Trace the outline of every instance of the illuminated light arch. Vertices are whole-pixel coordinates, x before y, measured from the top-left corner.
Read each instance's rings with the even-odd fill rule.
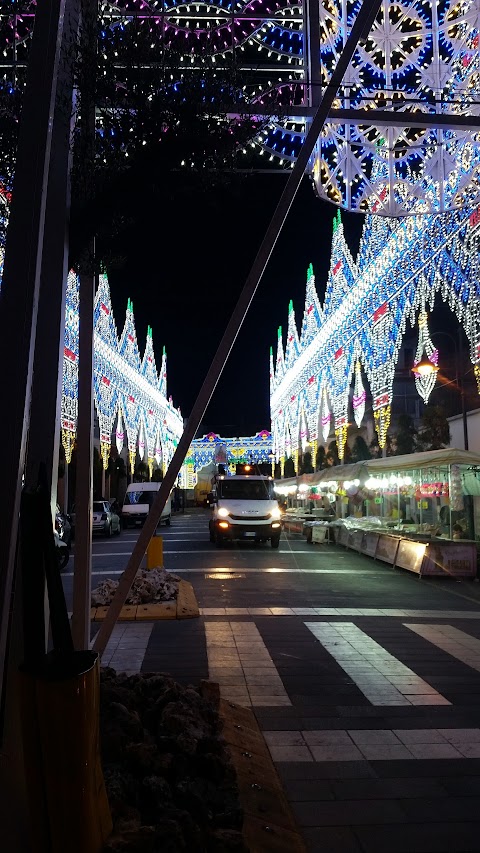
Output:
[[[192,470],[195,474],[208,464],[215,463],[219,448],[225,448],[228,463],[234,468],[236,462],[272,463],[273,444],[274,440],[271,432],[264,429],[253,436],[226,438],[212,432],[205,435],[201,438],[193,440],[186,461],[192,466]]]
[[[175,408],[171,399],[166,398],[167,378],[165,349],[163,353],[161,372],[158,377],[155,362],[152,330],[149,326],[143,359],[141,360],[137,342],[132,303],[128,300],[124,328],[119,342],[114,320],[107,275],[101,274],[94,304],[94,399],[100,427],[101,455],[105,469],[108,465],[113,431],[117,450],[121,452],[126,434],[131,471],[133,472],[137,450],[146,461],[151,473],[154,466],[154,460],[161,446],[164,465],[174,453],[163,450],[169,445],[176,446],[183,431],[183,421],[180,410]],[[72,272],[68,275],[66,303],[62,401],[62,439],[67,461],[70,462],[76,434],[78,382],[78,277]]]
[[[376,217],[366,219],[356,265],[352,261],[337,214],[334,225],[332,256],[324,305],[313,330],[304,338],[300,334],[298,355],[286,367],[278,356],[279,374],[275,370],[271,382],[271,430],[276,437],[284,428],[286,412],[292,413],[291,400],[295,399],[315,430],[310,436],[313,441],[328,440],[331,411],[340,459],[343,455],[348,422],[350,393],[353,380],[353,405],[357,423],[361,423],[359,408],[364,406],[365,392],[360,370],[365,372],[372,399],[375,424],[380,445],[384,447],[390,420],[394,373],[407,319],[413,324],[420,317],[419,343],[416,354],[417,362],[423,352],[434,362],[438,355],[429,338],[426,317],[426,305],[432,308],[436,292],[440,294],[461,321],[469,343],[470,356],[480,389],[480,207],[468,214],[461,211],[450,216],[411,217],[387,222]],[[292,430],[292,436],[301,434],[298,418]],[[277,353],[282,351],[282,339],[278,340]],[[342,268],[345,278],[337,278]]]

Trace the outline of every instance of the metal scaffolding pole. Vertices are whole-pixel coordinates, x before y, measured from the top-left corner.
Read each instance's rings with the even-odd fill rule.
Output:
[[[380,6],[381,0],[364,0],[329,83],[326,87],[323,96],[288,181],[283,191],[253,265],[208,371],[167,472],[128,562],[126,569],[120,579],[118,588],[93,645],[96,651],[103,653],[116,621],[140,566],[148,545],[156,529],[164,506],[222,372],[241,327],[301,182],[316,142],[320,134],[340,85],[359,41],[366,38],[372,26]]]
[[[4,493],[8,498],[5,503],[0,534],[0,659],[2,668],[7,660],[8,641],[14,582],[20,499],[28,436],[41,271],[44,243],[45,216],[61,44],[64,34],[64,20],[66,0],[52,0],[39,6],[36,16],[24,104],[22,112],[16,171],[6,245],[1,299],[3,330],[0,340],[0,362],[6,366],[2,378],[2,392],[9,405],[9,416],[0,419],[0,442],[7,449],[4,468]],[[5,685],[2,677],[0,687],[3,699]]]

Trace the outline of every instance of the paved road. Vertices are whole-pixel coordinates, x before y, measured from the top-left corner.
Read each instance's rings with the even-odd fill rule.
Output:
[[[254,709],[311,853],[434,853],[457,853],[480,850],[480,627],[479,584],[421,580],[335,546],[307,545],[303,539],[283,536],[279,550],[250,544],[217,550],[208,542],[207,511],[174,516],[171,528],[164,531],[164,565],[194,583],[202,618],[192,621],[118,625],[104,661],[122,670],[169,671],[184,684],[208,677],[219,682],[223,696]],[[94,541],[94,580],[122,571],[137,534],[131,532],[110,540]],[[72,585],[68,572],[64,575],[67,595]]]

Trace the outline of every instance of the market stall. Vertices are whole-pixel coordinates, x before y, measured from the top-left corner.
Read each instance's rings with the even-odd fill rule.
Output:
[[[322,522],[335,530],[335,542],[398,568],[403,568],[421,575],[446,575],[458,577],[474,577],[477,572],[477,528],[480,534],[480,455],[462,450],[445,449],[367,461],[353,465],[337,466],[297,478],[279,481],[277,488],[287,501],[286,518],[287,530],[290,519],[305,526],[314,521],[318,510],[331,513],[334,507],[335,517]]]

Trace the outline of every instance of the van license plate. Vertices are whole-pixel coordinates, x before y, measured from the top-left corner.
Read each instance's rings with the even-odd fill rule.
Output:
[[[245,537],[254,538],[256,534],[254,533],[256,532],[246,532],[244,535]]]

